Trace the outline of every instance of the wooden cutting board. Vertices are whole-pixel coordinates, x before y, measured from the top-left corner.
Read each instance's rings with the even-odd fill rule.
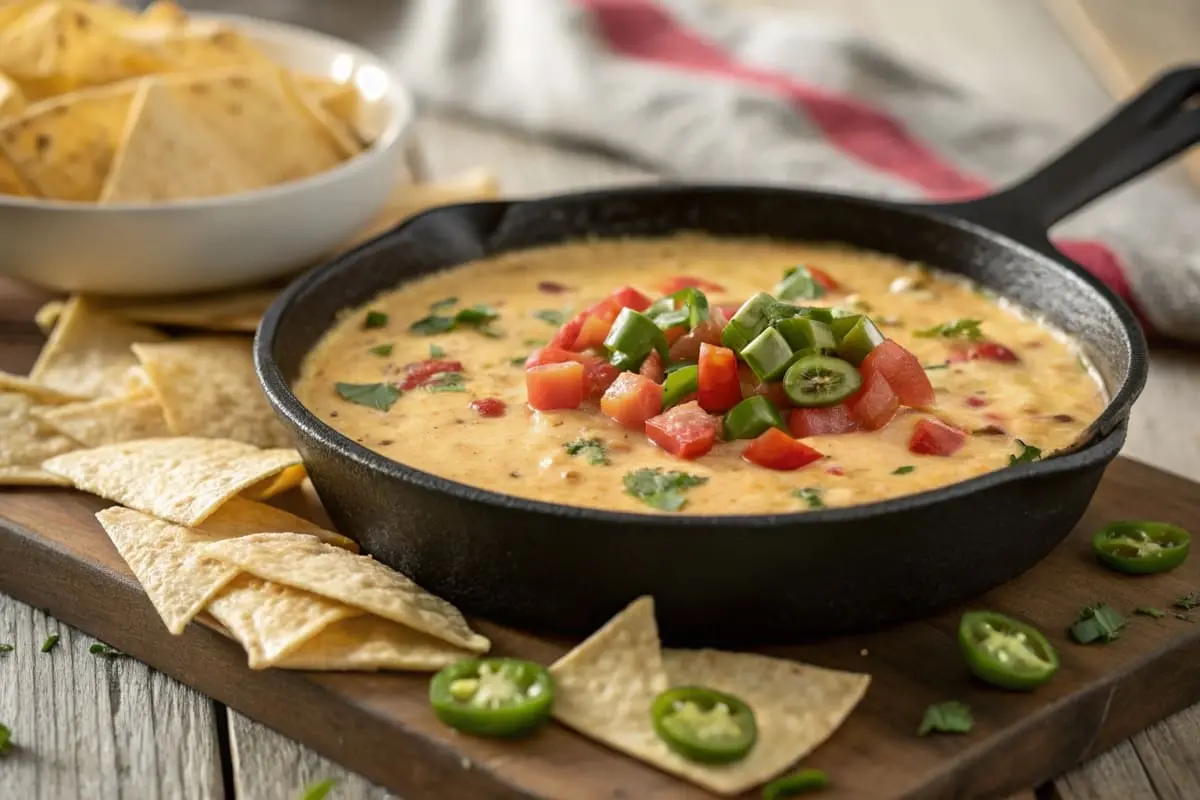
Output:
[[[953,635],[962,609],[875,633],[805,643],[768,652],[830,667],[867,672],[874,678],[865,700],[832,739],[803,762],[828,771],[835,785],[822,799],[999,797],[1039,784],[1200,698],[1200,625],[1174,618],[1131,617],[1128,631],[1115,644],[1081,647],[1068,642],[1064,632],[1082,606],[1103,600],[1126,614],[1139,605],[1169,606],[1174,599],[1200,587],[1200,557],[1167,575],[1128,579],[1102,570],[1090,557],[1089,534],[1103,523],[1119,518],[1164,518],[1200,532],[1200,490],[1195,484],[1134,462],[1120,460],[1111,467],[1086,518],[1068,540],[1035,569],[971,604],[1025,618],[1044,630],[1059,649],[1063,664],[1054,681],[1031,694],[1011,694],[982,687],[968,676]],[[439,724],[427,707],[428,675],[329,674],[248,670],[242,649],[212,628],[195,623],[179,638],[168,634],[142,591],[92,515],[106,503],[74,491],[43,489],[0,491],[0,590],[100,639],[412,800],[427,798],[569,798],[573,800],[704,798],[709,794],[552,724],[528,741],[505,743],[460,736]],[[42,340],[30,320],[40,297],[0,287],[0,369],[24,373]],[[949,698],[968,703],[977,721],[970,735],[920,738],[914,734],[926,706]],[[550,663],[572,643],[546,640],[477,620],[477,628],[495,641],[495,652]],[[305,502],[299,495],[284,500],[294,512]]]

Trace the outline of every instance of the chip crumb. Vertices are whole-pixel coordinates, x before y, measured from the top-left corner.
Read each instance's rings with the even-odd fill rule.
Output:
[[[867,648],[862,648],[860,651],[860,656],[861,656],[865,657],[869,655],[869,652]]]

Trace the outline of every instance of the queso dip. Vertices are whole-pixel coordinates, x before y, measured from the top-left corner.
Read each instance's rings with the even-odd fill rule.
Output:
[[[326,423],[373,451],[421,470],[488,490],[560,504],[637,512],[657,510],[689,514],[777,513],[864,503],[949,485],[1067,445],[1099,415],[1106,397],[1069,340],[967,283],[891,257],[838,246],[682,235],[671,238],[585,241],[505,254],[421,278],[347,311],[307,358],[296,388],[300,400]]]

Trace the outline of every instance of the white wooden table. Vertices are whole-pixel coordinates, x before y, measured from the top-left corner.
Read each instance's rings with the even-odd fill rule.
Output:
[[[393,796],[310,751],[131,659],[102,660],[86,652],[92,638],[70,629],[34,609],[0,596],[0,641],[16,644],[16,652],[0,656],[0,720],[14,727],[22,748],[19,756],[0,760],[0,799],[11,800],[206,799],[273,800],[296,797],[309,781],[335,777],[337,800]],[[848,20],[914,58],[923,60],[1015,109],[1060,120],[1082,130],[1112,103],[1037,0],[752,0],[788,13],[800,10]],[[494,168],[508,193],[525,194],[652,179],[652,175],[604,157],[565,149],[457,119],[429,115],[419,125],[433,174],[450,174],[479,164]],[[1200,705],[1175,716],[1078,768],[1038,794],[1069,800],[1200,799]],[[1192,410],[1200,391],[1200,355],[1160,351],[1155,355],[1148,388],[1135,410],[1126,454],[1200,481],[1200,427]],[[63,639],[51,655],[37,652],[46,635],[57,632]],[[287,0],[271,0],[282,16],[288,12]]]

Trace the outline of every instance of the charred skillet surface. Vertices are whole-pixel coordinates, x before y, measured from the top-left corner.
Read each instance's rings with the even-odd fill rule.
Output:
[[[1078,268],[966,222],[932,212],[828,194],[742,187],[651,187],[566,196],[539,201],[465,205],[435,210],[303,277],[283,294],[263,320],[255,353],[269,397],[296,439],[315,485],[339,530],[358,538],[366,550],[467,611],[493,620],[553,632],[580,634],[594,629],[638,593],[654,594],[664,638],[676,644],[759,644],[868,628],[921,615],[980,593],[1028,569],[1063,539],[1087,507],[1104,469],[1123,444],[1127,413],[1145,378],[1144,350],[1126,310]],[[1072,455],[1000,471],[937,490],[857,507],[784,515],[692,517],[615,513],[541,503],[480,490],[395,463],[345,438],[304,409],[289,389],[303,358],[341,311],[411,278],[490,254],[588,236],[657,236],[684,230],[718,235],[847,242],[964,274],[1035,312],[1081,340],[1114,397],[1098,422],[1095,441]]]

